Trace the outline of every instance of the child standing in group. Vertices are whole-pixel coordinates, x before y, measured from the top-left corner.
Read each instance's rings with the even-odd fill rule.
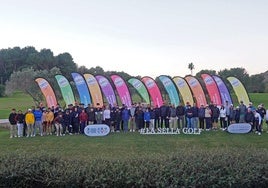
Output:
[[[17,123],[18,133],[18,137],[22,137],[23,135],[23,127],[24,119],[24,115],[21,110],[19,110],[15,118]]]

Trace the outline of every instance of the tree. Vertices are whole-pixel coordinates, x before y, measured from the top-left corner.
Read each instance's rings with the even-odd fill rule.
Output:
[[[217,75],[216,71],[214,70],[209,70],[205,69],[207,70],[202,70],[197,73],[196,72],[196,77],[200,78],[201,76],[201,74],[206,74],[213,75]]]
[[[190,69],[191,73],[192,76],[193,70],[195,68],[193,63],[192,62],[188,64],[188,69]]]
[[[31,96],[33,99],[37,104],[41,102],[43,100],[43,96],[39,87],[35,80],[38,77],[43,77],[47,79],[47,80],[51,85],[54,90],[57,97],[59,99],[60,94],[58,93],[60,90],[54,88],[57,88],[57,84],[55,78],[53,77],[57,74],[61,74],[60,70],[59,69],[55,67],[48,71],[48,70],[35,71],[33,68],[26,68],[20,71],[14,72],[11,74],[10,78],[6,83],[6,91],[5,91],[7,95],[10,95],[16,91],[21,91]]]
[[[232,68],[230,69],[225,69],[218,72],[219,76],[224,77],[222,78],[226,78],[230,76],[233,76],[237,78],[243,83],[247,90],[248,90],[249,82],[249,75],[245,69],[243,68]],[[228,83],[227,81],[226,83]]]

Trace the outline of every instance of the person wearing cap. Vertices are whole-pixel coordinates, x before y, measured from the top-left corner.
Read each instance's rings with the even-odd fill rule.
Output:
[[[31,109],[28,109],[28,111],[25,116],[25,120],[27,127],[27,137],[32,137],[34,136],[33,133],[34,135],[33,131],[33,127],[35,122],[35,119],[34,114],[33,114]]]

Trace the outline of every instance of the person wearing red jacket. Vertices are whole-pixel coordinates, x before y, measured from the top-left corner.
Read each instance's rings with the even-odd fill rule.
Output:
[[[80,134],[84,134],[84,129],[88,121],[88,116],[86,112],[85,113],[85,109],[82,109],[82,111],[79,115],[80,127]]]

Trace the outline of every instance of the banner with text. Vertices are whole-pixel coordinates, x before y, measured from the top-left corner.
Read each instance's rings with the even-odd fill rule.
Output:
[[[42,78],[39,78],[35,79],[35,80],[39,86],[44,97],[45,97],[47,106],[50,108],[53,106],[55,107],[57,104],[57,102],[55,94],[51,86],[46,79]]]
[[[151,97],[152,103],[153,101],[153,106],[157,106],[159,107],[163,105],[163,101],[161,93],[158,86],[157,85],[155,81],[151,78],[147,76],[148,77],[143,77],[141,80],[145,85]]]
[[[60,88],[61,92],[61,93],[66,104],[66,105],[73,104],[73,106],[75,102],[74,95],[69,82],[63,75],[56,75],[55,77]]]
[[[130,108],[132,105],[132,101],[129,90],[124,80],[118,75],[112,75],[110,76],[116,88],[118,94],[121,100],[122,104],[126,104],[125,105]]]
[[[222,103],[221,97],[219,91],[218,87],[214,79],[208,74],[201,74],[201,78],[202,78],[205,84],[208,94],[210,98],[210,102],[217,105],[218,106],[222,105],[220,104],[224,104],[226,103]]]
[[[177,76],[173,78],[173,80],[181,95],[182,99],[185,105],[188,101],[189,104],[193,105],[194,102],[190,87],[189,87],[188,83],[184,80],[184,78]]]
[[[238,101],[238,102],[243,101],[243,102],[245,105],[249,105],[250,100],[249,99],[247,92],[244,86],[241,82],[240,80],[239,80],[235,77],[228,77],[227,80],[229,81],[233,88],[237,97]]]
[[[92,102],[94,107],[97,107],[97,104],[100,104],[98,105],[103,106],[103,99],[100,87],[96,79],[93,75],[89,74],[84,74],[84,77],[88,86],[88,88],[90,92],[92,98]]]
[[[207,103],[205,95],[202,87],[200,83],[195,77],[189,75],[185,77],[185,79],[189,85],[192,91],[194,98],[195,98],[197,107],[199,107],[202,105],[200,104],[206,105]]]
[[[103,93],[106,98],[107,102],[113,107],[113,106],[117,105],[117,102],[115,94],[111,84],[108,79],[104,76],[100,75],[96,75],[95,77],[97,80]]]
[[[229,104],[233,104],[232,97],[231,99],[230,93],[226,85],[221,78],[215,75],[211,76],[213,77],[217,84],[219,91],[221,95],[222,104],[226,104],[225,103],[227,100]]]
[[[176,106],[178,106],[180,102],[178,93],[176,87],[174,83],[171,79],[170,77],[163,75],[162,75],[158,77],[161,82],[163,85],[169,96],[170,102]]]
[[[129,83],[136,89],[139,94],[143,99],[144,101],[145,99],[146,104],[150,104],[150,98],[147,90],[143,82],[136,78],[131,78],[128,80],[128,84]]]
[[[88,87],[84,78],[83,76],[78,73],[71,73],[72,76],[74,81],[79,94],[80,99],[80,103],[83,103],[87,108],[88,104],[91,104],[91,98],[89,92]]]

